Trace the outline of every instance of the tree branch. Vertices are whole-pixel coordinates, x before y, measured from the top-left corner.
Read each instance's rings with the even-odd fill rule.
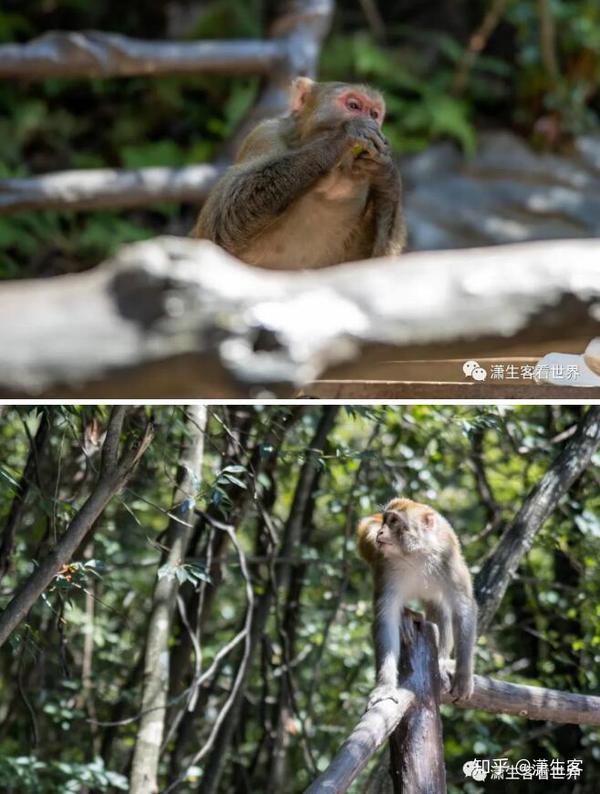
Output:
[[[38,467],[38,459],[48,437],[48,432],[51,424],[48,409],[43,409],[41,413],[38,428],[34,439],[30,441],[30,449],[27,460],[9,511],[0,541],[0,582],[10,568],[11,560],[17,528],[21,520],[30,486]]]
[[[17,591],[12,599],[0,615],[0,647],[4,644],[12,632],[26,616],[37,599],[49,585],[62,566],[68,562],[80,544],[90,531],[114,495],[125,485],[135,466],[153,439],[152,427],[148,424],[142,437],[131,443],[115,466],[103,466],[98,479],[91,493],[55,546]],[[119,429],[123,420],[122,407],[116,406],[111,412],[107,437],[112,439]]]
[[[522,558],[529,550],[536,535],[554,510],[561,499],[590,463],[592,456],[600,445],[600,405],[590,407],[582,419],[576,432],[526,499],[510,526],[506,529],[492,553],[485,562],[475,579],[475,591],[479,606],[478,632],[482,633],[486,631]]]

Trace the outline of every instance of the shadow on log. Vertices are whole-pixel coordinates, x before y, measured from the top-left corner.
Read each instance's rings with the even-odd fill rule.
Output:
[[[121,398],[241,398],[271,395],[290,396],[319,377],[367,379],[371,368],[388,359],[471,358],[480,351],[508,350],[513,345],[549,346],[560,338],[565,346],[600,335],[597,307],[600,296],[600,241],[590,240],[531,243],[481,249],[406,254],[402,257],[347,264],[310,272],[272,272],[246,266],[209,242],[172,237],[160,238],[123,247],[112,260],[89,272],[40,280],[5,283],[0,289],[0,393],[2,397]],[[531,397],[565,396],[564,386],[539,387]],[[599,389],[580,389],[581,398],[598,394]]]

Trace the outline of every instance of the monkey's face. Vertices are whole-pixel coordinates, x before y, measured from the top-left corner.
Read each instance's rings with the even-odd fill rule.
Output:
[[[402,510],[386,509],[383,515],[381,526],[376,536],[377,549],[385,558],[401,557],[418,552],[425,552],[435,545],[436,533],[436,519],[434,511],[420,506],[416,505]]]
[[[347,88],[338,92],[334,98],[334,102],[341,117],[346,119],[359,118],[373,122],[380,128],[382,124],[385,112],[385,108],[382,100],[368,92],[363,88],[356,86],[348,86]]]
[[[361,119],[380,128],[385,115],[385,104],[380,93],[366,86],[337,82],[315,82],[306,77],[296,78],[292,85],[290,109],[297,120],[302,137],[307,137],[320,130],[336,127],[352,119]]]

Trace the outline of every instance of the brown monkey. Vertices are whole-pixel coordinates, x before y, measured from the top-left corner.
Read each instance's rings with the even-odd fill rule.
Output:
[[[400,642],[399,629],[402,611],[408,600],[419,599],[425,605],[427,619],[437,624],[439,632],[439,658],[447,658],[454,643],[456,662],[456,669],[451,690],[456,699],[470,697],[473,690],[473,654],[476,635],[477,609],[473,594],[470,574],[462,556],[458,540],[449,523],[434,508],[403,498],[395,498],[388,503],[383,513],[363,518],[358,527],[358,548],[361,555],[372,567],[374,583],[374,632],[377,678],[377,687],[370,702],[393,696],[397,683]]]
[[[380,129],[386,111],[382,95],[366,86],[332,82],[317,83],[303,76],[293,81],[289,112],[281,117],[264,121],[251,131],[242,144],[236,161],[212,190],[198,217],[192,236],[211,240],[248,263],[271,269],[317,268],[352,260],[400,253],[406,239],[401,203],[401,179]]]

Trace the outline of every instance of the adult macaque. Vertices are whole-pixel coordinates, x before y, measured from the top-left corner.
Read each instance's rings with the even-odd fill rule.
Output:
[[[323,267],[347,261],[401,253],[405,240],[405,230],[401,204],[401,181],[386,140],[380,130],[385,112],[384,100],[379,93],[365,86],[334,82],[319,83],[302,76],[293,81],[289,111],[285,116],[264,121],[251,131],[242,144],[235,164],[230,167],[211,192],[201,211],[192,236],[211,240],[239,258],[251,264],[272,269],[298,269]]]
[[[427,619],[437,624],[439,632],[438,658],[447,658],[454,643],[456,668],[451,691],[456,699],[468,699],[473,691],[473,654],[476,635],[477,609],[473,594],[470,574],[462,556],[458,540],[449,523],[434,508],[403,498],[396,498],[388,503],[383,513],[362,519],[358,528],[358,548],[361,555],[372,567],[374,586],[374,633],[377,679],[377,687],[371,698],[371,704],[386,697],[393,697],[397,687],[400,646],[400,625],[402,611],[408,600],[419,599],[425,607]]]

